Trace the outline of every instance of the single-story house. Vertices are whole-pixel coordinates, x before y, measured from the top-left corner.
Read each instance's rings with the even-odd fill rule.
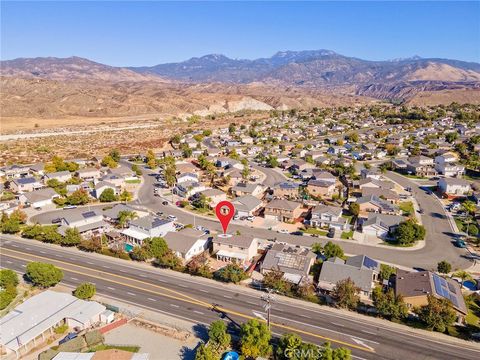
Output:
[[[35,190],[31,192],[25,193],[20,195],[19,198],[20,203],[26,206],[30,206],[34,208],[40,208],[53,203],[53,199],[60,196],[56,191],[51,188],[42,188],[44,189]]]
[[[158,237],[163,237],[169,232],[175,232],[174,221],[160,218],[153,216],[149,215],[143,217],[132,220],[129,224],[129,228],[126,229],[121,232],[128,241],[134,244],[138,245],[142,245],[143,241],[147,238]]]
[[[366,235],[374,236],[383,239],[387,238],[390,233],[403,221],[406,219],[402,216],[396,215],[392,215],[376,213],[368,213],[368,219],[362,222],[362,232]]]
[[[196,230],[191,228],[185,228],[180,231],[168,232],[164,237],[165,240],[168,246],[177,256],[181,258],[185,261],[189,261],[193,257],[203,252],[208,249],[210,243],[209,238],[203,231]]]
[[[43,186],[38,180],[33,177],[25,177],[23,178],[14,178],[10,183],[10,189],[17,193],[31,192],[32,191],[43,187]]]
[[[212,252],[218,260],[243,264],[250,262],[253,257],[257,254],[258,246],[258,239],[248,235],[240,235],[221,234],[214,236],[212,240],[213,248]]]
[[[264,190],[265,190],[263,186],[259,184],[241,182],[233,186],[231,190],[233,195],[237,197],[246,195],[250,195],[255,196],[260,198],[263,196]]]
[[[58,172],[46,173],[44,176],[44,182],[47,183],[49,179],[50,180],[54,179],[60,182],[65,182],[71,179],[72,177],[72,173],[68,171],[60,171]]]
[[[234,205],[236,213],[235,214],[240,217],[245,217],[255,215],[262,206],[262,201],[256,197],[251,195],[243,195],[245,196],[238,197],[233,200],[232,203]]]
[[[91,210],[88,210],[84,208],[70,209],[62,218],[61,225],[57,230],[61,235],[65,235],[66,228],[77,228],[79,232],[83,234],[91,232],[102,232],[107,224],[103,219],[103,215],[100,211],[95,209]]]
[[[261,273],[265,274],[273,270],[283,272],[283,278],[291,283],[298,284],[309,277],[310,269],[316,258],[316,254],[308,249],[279,243],[276,243],[268,250],[262,263],[260,269]]]

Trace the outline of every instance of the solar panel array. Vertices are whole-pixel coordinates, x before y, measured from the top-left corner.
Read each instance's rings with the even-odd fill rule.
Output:
[[[432,274],[434,283],[435,291],[438,295],[451,301],[455,307],[459,306],[456,296],[454,287],[450,284],[443,278],[435,274]]]
[[[303,269],[305,265],[306,259],[304,256],[298,256],[300,255],[284,252],[279,252],[276,256],[278,259],[278,265],[281,266],[290,268],[295,269]]]
[[[370,258],[365,256],[363,261],[363,265],[369,269],[375,269],[380,265],[376,261]]]
[[[88,211],[84,213],[82,213],[82,215],[84,218],[88,218],[93,217],[98,215],[93,211]]]

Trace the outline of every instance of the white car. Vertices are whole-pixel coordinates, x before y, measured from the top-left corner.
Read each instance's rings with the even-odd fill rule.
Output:
[[[252,222],[255,218],[254,216],[249,216],[246,218],[247,220]]]
[[[174,215],[169,215],[166,217],[170,220],[177,221],[177,217]]]
[[[281,229],[276,231],[279,233],[284,234],[289,234],[289,231],[285,229]]]

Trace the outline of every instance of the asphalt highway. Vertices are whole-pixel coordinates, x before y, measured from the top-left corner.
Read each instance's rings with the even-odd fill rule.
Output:
[[[262,305],[261,292],[239,286],[222,284],[215,281],[159,269],[141,264],[111,258],[96,254],[83,253],[75,249],[68,249],[57,246],[24,239],[14,236],[0,235],[1,253],[1,267],[10,268],[24,274],[26,264],[31,261],[49,262],[61,268],[65,274],[63,282],[68,285],[74,286],[86,281],[95,283],[99,294],[141,307],[191,321],[195,323],[208,325],[213,320],[223,317],[232,331],[237,331],[238,325],[253,317],[261,318],[266,316]],[[342,346],[350,348],[355,359],[478,359],[480,355],[480,345],[473,343],[463,343],[459,344],[444,338],[435,338],[434,334],[423,334],[415,333],[406,327],[393,327],[390,323],[374,321],[369,318],[355,314],[334,312],[329,308],[277,296],[273,304],[271,321],[273,333],[297,332],[307,341],[319,344],[329,341],[335,346]]]

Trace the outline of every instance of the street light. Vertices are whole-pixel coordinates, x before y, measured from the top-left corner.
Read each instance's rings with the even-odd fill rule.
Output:
[[[270,329],[270,311],[272,306],[272,302],[275,301],[275,298],[273,294],[271,289],[269,289],[267,294],[265,294],[261,296],[261,300],[265,302],[264,308],[267,313],[267,324],[269,331]]]

